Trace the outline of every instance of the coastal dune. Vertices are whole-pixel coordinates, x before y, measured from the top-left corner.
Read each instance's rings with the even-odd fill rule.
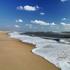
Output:
[[[11,39],[6,32],[0,32],[0,70],[61,70],[59,69],[52,64],[47,61],[41,57],[36,55],[31,52],[34,47],[34,45],[29,44],[20,42],[20,41],[15,39]]]

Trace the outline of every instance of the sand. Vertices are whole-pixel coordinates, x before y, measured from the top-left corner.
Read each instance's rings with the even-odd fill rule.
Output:
[[[52,64],[50,63],[46,60],[41,57],[36,55],[31,52],[31,51],[34,47],[34,45],[29,44],[20,42],[20,41],[13,39],[12,39],[8,36],[6,32],[0,32],[0,70],[61,70],[59,69]]]

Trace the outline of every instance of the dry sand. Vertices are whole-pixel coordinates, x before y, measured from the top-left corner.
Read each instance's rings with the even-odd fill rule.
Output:
[[[9,38],[10,37],[6,34],[8,33],[2,32],[0,32],[0,70],[60,70],[57,68],[52,64],[47,61],[41,57],[33,54],[31,51],[33,47],[34,46],[26,43],[23,43],[17,40]]]

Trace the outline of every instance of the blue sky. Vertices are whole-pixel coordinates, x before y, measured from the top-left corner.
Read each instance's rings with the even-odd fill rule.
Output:
[[[33,31],[31,30],[38,31],[48,31],[55,30],[60,31],[60,27],[62,31],[63,30],[65,30],[63,29],[69,30],[70,26],[69,28],[70,24],[70,0],[0,0],[0,28],[5,29],[5,28],[8,29],[13,30],[28,31]]]
[[[16,8],[15,10],[16,5],[16,1],[14,0],[0,0],[0,25],[10,24],[14,23],[13,22],[16,18]]]

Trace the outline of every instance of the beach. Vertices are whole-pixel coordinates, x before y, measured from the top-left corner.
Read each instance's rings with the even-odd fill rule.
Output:
[[[10,38],[6,32],[0,32],[0,70],[61,70],[59,69],[49,62],[41,57],[36,55],[32,53],[32,49],[34,48],[34,45],[20,42],[19,40],[14,39]]]

